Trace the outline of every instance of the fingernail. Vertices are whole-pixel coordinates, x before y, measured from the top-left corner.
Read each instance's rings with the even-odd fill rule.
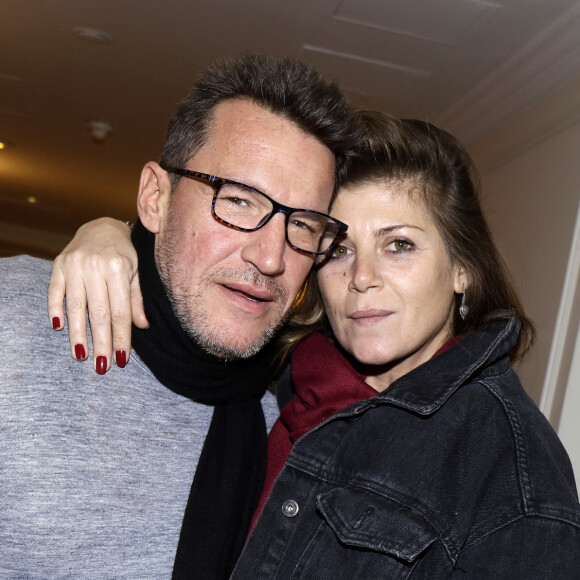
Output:
[[[84,360],[86,357],[85,349],[83,345],[81,344],[76,344],[74,348],[75,352],[75,358],[78,360]]]
[[[107,369],[107,358],[104,356],[98,356],[96,360],[96,372],[101,375],[105,374],[105,373]]]
[[[117,350],[115,353],[115,358],[117,366],[122,368],[126,366],[127,361],[126,352],[123,350]]]
[[[60,318],[58,317],[53,317],[52,320],[52,326],[53,330],[58,330],[60,327]]]

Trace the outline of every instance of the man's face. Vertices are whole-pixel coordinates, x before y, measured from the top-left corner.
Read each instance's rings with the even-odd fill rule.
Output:
[[[221,225],[211,216],[211,204],[214,190],[207,184],[182,177],[171,197],[156,240],[157,263],[175,309],[185,329],[208,351],[226,358],[249,357],[264,346],[284,321],[313,262],[312,258],[292,250],[285,241],[285,215],[277,214],[262,228],[254,232],[240,232]],[[208,142],[187,164],[187,169],[236,180],[257,188],[284,205],[327,212],[334,184],[334,157],[329,149],[285,119],[247,100],[237,99],[221,103],[214,110]]]

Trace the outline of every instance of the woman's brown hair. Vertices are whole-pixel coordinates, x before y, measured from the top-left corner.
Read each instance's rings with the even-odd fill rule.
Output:
[[[456,307],[453,333],[459,334],[474,330],[482,330],[498,319],[514,316],[521,321],[521,330],[517,343],[509,354],[512,360],[518,360],[530,349],[534,339],[534,327],[524,312],[519,297],[505,263],[494,243],[481,207],[479,176],[471,157],[457,139],[447,132],[425,121],[394,118],[375,111],[360,111],[360,116],[366,135],[356,158],[352,159],[341,187],[350,188],[365,184],[389,181],[412,181],[443,239],[452,261],[467,272],[470,282],[466,296],[469,312],[463,321]],[[322,328],[324,317],[314,272],[312,271],[303,296],[279,341],[278,365],[283,365],[295,345],[313,331]],[[457,295],[457,307],[462,298]]]

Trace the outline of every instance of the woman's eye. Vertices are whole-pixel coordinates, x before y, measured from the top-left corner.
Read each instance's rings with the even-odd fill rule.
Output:
[[[396,253],[402,253],[411,250],[413,246],[411,242],[401,239],[397,239],[390,243],[389,245],[392,251]]]
[[[348,255],[348,249],[343,246],[337,246],[332,252],[330,256],[332,258],[340,258],[344,257]]]

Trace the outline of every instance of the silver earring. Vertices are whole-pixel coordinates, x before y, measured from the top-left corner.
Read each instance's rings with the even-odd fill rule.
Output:
[[[459,308],[459,313],[463,321],[465,319],[469,312],[469,308],[465,303],[465,296],[466,294],[465,283],[462,284],[463,290],[462,299],[461,304]]]

